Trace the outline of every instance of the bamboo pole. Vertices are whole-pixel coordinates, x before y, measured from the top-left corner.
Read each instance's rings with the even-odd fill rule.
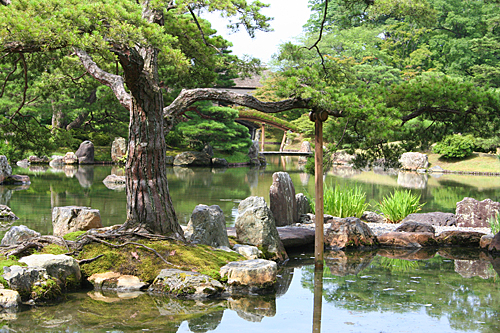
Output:
[[[310,120],[315,121],[315,268],[323,270],[324,239],[324,209],[323,186],[323,121],[327,120],[328,114],[325,111],[321,112],[310,113]]]
[[[263,122],[261,125],[261,152],[264,152],[265,138],[265,125]]]

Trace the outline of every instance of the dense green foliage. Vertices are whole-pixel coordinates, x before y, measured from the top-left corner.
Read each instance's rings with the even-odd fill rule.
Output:
[[[410,190],[396,190],[392,194],[385,197],[382,200],[378,205],[378,209],[382,212],[387,222],[392,223],[398,223],[410,214],[415,213],[420,210],[426,204],[424,203],[420,204],[420,195],[416,195],[412,194]]]
[[[458,159],[467,157],[472,155],[473,149],[475,147],[474,143],[474,139],[472,135],[464,135],[464,136],[456,134],[456,135],[447,136],[441,141],[436,144],[433,148],[433,153],[441,154],[443,158],[450,159]]]
[[[356,165],[383,164],[387,166],[397,166],[397,159],[401,152],[419,149],[425,150],[448,135],[459,133],[482,138],[483,142],[496,142],[497,133],[500,128],[499,120],[500,104],[497,77],[499,42],[498,32],[499,2],[481,1],[471,2],[433,0],[403,1],[376,1],[370,4],[338,0],[329,1],[311,0],[312,15],[306,27],[306,33],[297,44],[287,43],[282,45],[272,64],[277,73],[270,76],[262,90],[269,99],[272,91],[278,97],[298,96],[311,99],[311,109],[326,110],[331,115],[325,124],[324,137],[330,150],[345,149],[358,154]],[[323,13],[327,2],[329,7],[323,24]],[[310,127],[303,128],[310,134]]]
[[[248,133],[248,128],[235,122],[235,120],[238,116],[238,111],[233,108],[212,106],[209,102],[208,104],[202,104],[185,113],[182,121],[177,124],[175,128],[190,147],[197,150],[201,150],[205,145],[210,144],[213,148],[221,151],[225,153],[232,153],[238,151],[247,151],[252,142]]]
[[[19,159],[31,154],[43,155],[50,152],[56,147],[65,146],[75,150],[83,140],[91,140],[96,145],[109,145],[115,136],[127,137],[129,117],[111,89],[94,79],[82,65],[81,59],[76,55],[75,48],[86,51],[101,69],[113,75],[124,75],[120,56],[127,53],[126,49],[152,47],[158,51],[158,87],[162,91],[165,106],[174,99],[182,89],[233,85],[232,78],[259,70],[260,61],[253,59],[240,59],[230,54],[230,43],[218,36],[208,21],[200,17],[200,13],[218,11],[228,18],[233,29],[244,28],[253,36],[255,30],[269,30],[268,18],[259,13],[259,9],[266,6],[258,1],[251,3],[244,1],[222,1],[198,2],[176,1],[175,6],[167,0],[143,3],[126,0],[112,2],[95,0],[79,3],[72,0],[54,1],[31,1],[14,1],[8,6],[0,6],[0,79],[2,83],[0,93],[0,140],[9,142],[8,146],[0,146],[0,154],[6,154],[12,159]],[[160,21],[148,20],[142,5],[162,16]]]

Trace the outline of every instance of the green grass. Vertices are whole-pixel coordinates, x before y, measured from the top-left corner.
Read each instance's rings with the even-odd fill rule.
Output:
[[[408,189],[407,191],[396,191],[389,195],[383,198],[382,201],[378,205],[379,209],[389,223],[398,223],[410,214],[414,213],[418,211],[423,207],[425,203],[421,204],[419,203],[420,199],[420,195],[415,195],[411,193]]]
[[[356,186],[352,187],[340,186],[333,186],[325,185],[324,190],[324,212],[331,215],[342,218],[349,217],[360,217],[369,205],[366,202],[366,193],[361,190],[361,187]]]
[[[227,154],[220,152],[214,152],[214,157],[219,158],[224,158],[229,163],[246,163],[250,162],[250,160],[248,154],[241,152],[235,152],[231,154]]]
[[[461,160],[449,160],[441,158],[441,155],[437,154],[430,153],[426,153],[431,167],[437,165],[446,170],[458,172],[500,172],[500,162],[496,156],[492,155],[477,153],[473,153],[473,155]]]
[[[500,214],[497,213],[496,216],[489,219],[489,223],[491,230],[493,234],[498,234],[496,233],[500,232]]]

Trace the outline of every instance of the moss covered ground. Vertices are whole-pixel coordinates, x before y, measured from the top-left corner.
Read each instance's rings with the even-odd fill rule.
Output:
[[[111,271],[119,273],[137,276],[144,282],[152,282],[162,269],[169,268],[175,268],[188,271],[195,271],[210,276],[221,281],[219,269],[229,262],[245,259],[240,255],[233,252],[228,252],[203,245],[187,245],[181,242],[168,240],[157,241],[147,240],[138,240],[134,242],[140,243],[155,250],[172,265],[167,264],[153,252],[141,246],[129,244],[121,248],[115,248],[99,243],[87,244],[76,258],[78,260],[95,258],[100,255],[104,255],[93,262],[81,266],[83,277],[88,277],[93,274]],[[54,245],[43,248],[42,253],[58,254],[68,252],[63,247]]]

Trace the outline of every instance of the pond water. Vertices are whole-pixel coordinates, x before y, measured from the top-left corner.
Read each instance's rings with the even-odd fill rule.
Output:
[[[500,261],[489,258],[486,254],[469,250],[466,254],[456,249],[439,250],[439,252],[428,250],[422,253],[382,250],[370,252],[325,252],[325,270],[316,272],[309,253],[297,253],[280,271],[277,295],[261,296],[233,297],[226,300],[190,301],[154,296],[144,293],[103,293],[91,291],[69,294],[66,300],[58,304],[25,308],[17,313],[1,313],[2,325],[1,332],[129,332],[150,331],[175,332],[401,332],[500,332],[500,285],[495,268],[500,269]]]
[[[451,248],[413,252],[380,250],[369,252],[326,252],[325,257],[325,270],[314,272],[312,250],[290,255],[292,259],[281,269],[277,294],[270,296],[235,297],[228,300],[186,301],[152,296],[146,293],[136,294],[97,293],[92,291],[69,294],[64,302],[45,306],[27,307],[16,313],[1,313],[0,332],[25,332],[30,331],[53,332],[127,332],[150,331],[175,332],[401,332],[500,332],[500,286],[499,282],[500,260],[481,252]],[[56,170],[38,167],[28,169],[14,168],[14,173],[30,175],[32,184],[28,186],[0,186],[0,204],[9,205],[20,218],[14,224],[23,224],[44,234],[52,233],[51,211],[54,206],[81,205],[99,209],[105,226],[121,223],[125,220],[125,191],[109,190],[101,181],[113,171],[111,166],[92,166]],[[186,224],[192,211],[197,204],[218,205],[223,209],[228,226],[234,224],[239,201],[251,195],[262,196],[268,201],[273,172],[288,171],[298,192],[314,193],[314,178],[300,171],[295,157],[268,158],[271,163],[264,169],[246,168],[231,168],[224,170],[170,168],[168,173],[170,192],[181,223]],[[482,200],[486,198],[500,201],[500,177],[449,175],[434,176],[394,173],[360,172],[338,167],[325,176],[325,184],[356,185],[363,187],[370,202],[376,202],[396,189],[409,188],[420,195],[426,212],[433,211],[454,212],[456,202],[467,196]],[[2,224],[0,229],[7,230],[13,224]]]
[[[58,170],[47,167],[34,166],[29,169],[14,168],[13,173],[29,175],[32,183],[28,186],[0,186],[0,204],[8,205],[21,218],[14,224],[23,224],[44,234],[52,232],[51,217],[52,207],[72,205],[87,206],[100,210],[102,220],[105,226],[123,223],[126,218],[126,204],[125,191],[110,190],[101,181],[112,172],[119,173],[124,171],[110,166],[90,166],[70,167]],[[262,196],[269,202],[269,190],[274,172],[287,171],[291,177],[297,192],[314,194],[314,177],[301,171],[296,157],[268,157],[269,164],[264,168],[253,168],[245,167],[222,169],[196,168],[168,168],[169,187],[173,202],[181,224],[186,224],[195,206],[199,204],[212,205],[219,205],[224,212],[228,226],[233,225],[237,214],[238,202],[250,196]],[[455,212],[456,203],[466,197],[472,197],[479,200],[489,198],[495,201],[500,201],[500,176],[474,176],[446,174],[442,175],[421,175],[414,173],[361,172],[347,168],[336,168],[325,176],[325,185],[360,186],[367,195],[367,199],[372,205],[370,209],[375,209],[374,205],[396,189],[410,189],[421,196],[421,201],[426,203],[422,211],[427,212],[439,211],[444,212]],[[3,225],[0,229],[8,229],[10,225]]]

